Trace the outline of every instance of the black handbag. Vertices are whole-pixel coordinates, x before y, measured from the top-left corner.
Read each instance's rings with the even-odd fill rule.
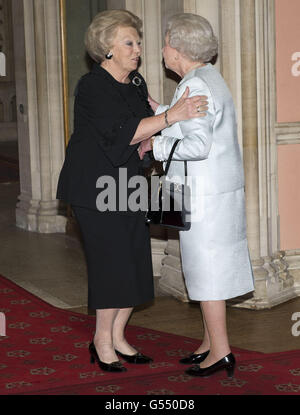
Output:
[[[148,204],[148,209],[145,216],[147,224],[159,225],[183,231],[189,230],[191,226],[189,215],[190,215],[190,189],[187,183],[187,162],[184,160],[185,176],[185,183],[183,184],[175,183],[166,179],[167,174],[172,160],[172,157],[177,145],[180,140],[176,140],[171,151],[164,171],[164,175],[160,176],[154,175],[150,176],[151,181]]]

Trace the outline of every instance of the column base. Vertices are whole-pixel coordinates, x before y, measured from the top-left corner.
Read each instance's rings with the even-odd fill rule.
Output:
[[[159,281],[159,288],[161,292],[165,295],[169,295],[174,297],[184,302],[189,302],[187,291],[185,286],[184,279],[181,268],[180,254],[179,241],[178,239],[169,239],[165,251],[166,255],[162,261],[162,267],[160,271],[161,277]]]
[[[244,296],[238,297],[233,299],[227,300],[227,306],[257,310],[271,308],[294,298],[300,295],[300,251],[287,253],[279,251],[271,257],[266,257],[255,260],[252,260],[252,264],[255,282],[255,291]],[[189,302],[181,267],[179,245],[179,240],[169,239],[166,250],[167,256],[163,257],[161,272],[161,278],[159,282],[159,290],[166,295],[170,295],[184,302]]]
[[[252,264],[255,281],[255,290],[253,295],[250,299],[246,296],[236,298],[232,300],[228,300],[228,305],[235,307],[253,309],[257,310],[262,309],[271,308],[275,306],[297,297],[293,277],[289,271],[289,269],[285,254],[283,251],[279,251],[271,257],[265,257],[257,260],[253,260]]]
[[[288,250],[290,251],[285,251],[285,253],[284,258],[288,266],[288,270],[290,274],[294,280],[294,289],[297,296],[300,296],[300,250]]]
[[[16,209],[16,226],[27,231],[50,234],[51,233],[65,233],[66,229],[67,218],[59,213],[59,205],[57,201],[47,202],[47,207],[43,209],[43,205],[39,200],[28,199],[24,196],[20,196]]]
[[[165,251],[167,243],[167,241],[151,237],[151,241],[152,258],[153,270],[153,276],[158,277],[162,276],[161,275],[161,271],[162,261],[165,255]]]

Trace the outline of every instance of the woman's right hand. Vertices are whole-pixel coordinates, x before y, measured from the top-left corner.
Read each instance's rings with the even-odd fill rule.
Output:
[[[187,87],[184,93],[174,106],[169,109],[168,114],[168,123],[172,124],[176,122],[182,121],[194,118],[204,117],[207,115],[206,112],[208,109],[208,105],[207,96],[198,96],[188,97],[189,93],[189,87]]]
[[[205,117],[208,109],[207,96],[200,96],[188,97],[189,93],[189,88],[187,87],[183,95],[175,105],[168,110],[167,119],[168,123],[172,124],[177,122],[194,118]],[[147,117],[141,120],[133,138],[129,145],[135,145],[153,136],[166,127],[165,113],[162,113],[156,116]]]

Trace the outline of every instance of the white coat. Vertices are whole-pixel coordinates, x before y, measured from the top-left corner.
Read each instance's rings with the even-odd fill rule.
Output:
[[[163,162],[167,160],[175,140],[180,139],[173,156],[168,175],[169,179],[178,182],[184,182],[184,165],[183,161],[187,160],[187,170],[192,193],[191,230],[179,232],[182,266],[187,289],[190,299],[199,301],[224,300],[242,295],[254,290],[253,274],[249,254],[246,231],[246,225],[243,165],[238,142],[235,109],[231,94],[222,76],[211,63],[191,71],[182,79],[176,90],[171,106],[177,102],[188,86],[190,90],[190,96],[203,95],[208,96],[209,108],[207,116],[177,123],[162,131],[161,136],[157,136],[154,142],[153,152],[155,159]],[[163,113],[169,106],[159,106],[156,113]]]

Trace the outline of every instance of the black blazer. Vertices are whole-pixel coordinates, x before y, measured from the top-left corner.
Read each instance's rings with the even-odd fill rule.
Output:
[[[110,176],[114,178],[118,189],[119,179],[119,168],[126,168],[128,180],[133,176],[143,174],[142,164],[137,153],[138,145],[129,145],[141,120],[154,114],[147,100],[148,94],[146,83],[139,73],[132,73],[130,77],[138,76],[141,81],[141,86],[120,84],[105,70],[98,64],[94,64],[92,71],[81,78],[76,88],[74,110],[74,132],[67,146],[64,164],[60,174],[57,191],[57,198],[73,205],[96,209],[96,198],[100,191],[96,186],[97,179],[101,176]]]

